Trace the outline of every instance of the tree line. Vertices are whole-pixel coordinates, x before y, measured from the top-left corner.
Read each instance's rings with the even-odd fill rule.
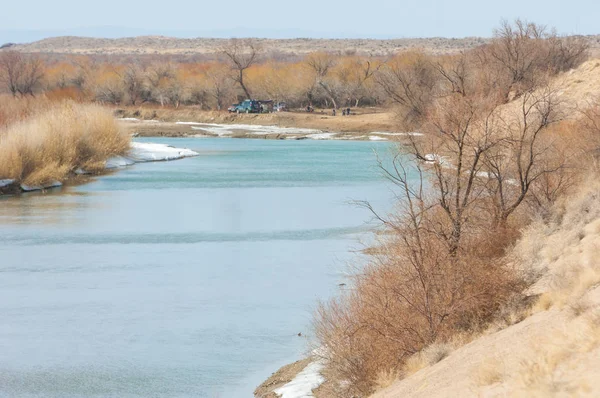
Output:
[[[518,21],[514,24],[505,23],[495,33],[495,38],[490,44],[456,55],[433,56],[418,51],[404,52],[389,56],[342,55],[323,52],[314,52],[297,61],[283,61],[265,55],[258,42],[248,39],[232,39],[221,50],[216,60],[208,62],[173,62],[166,56],[121,62],[107,57],[100,61],[87,56],[70,56],[62,61],[45,61],[39,56],[4,50],[0,52],[0,89],[14,96],[31,96],[41,94],[122,106],[148,104],[176,107],[187,105],[209,110],[223,110],[230,104],[247,98],[268,99],[287,102],[290,107],[312,106],[326,108],[399,105],[405,112],[406,121],[422,117],[427,102],[448,86],[455,92],[465,95],[476,90],[500,96],[506,101],[535,84],[541,71],[555,74],[576,66],[585,56],[588,44],[581,38],[560,36],[537,25]]]

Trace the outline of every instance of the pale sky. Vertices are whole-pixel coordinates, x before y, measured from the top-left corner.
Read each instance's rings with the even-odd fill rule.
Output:
[[[557,28],[560,34],[600,34],[600,0],[496,0],[491,2],[484,0],[380,0],[358,1],[322,0],[164,0],[160,1],[124,0],[87,1],[83,0],[21,0],[4,2],[0,16],[0,42],[29,40],[35,36],[68,34],[111,37],[152,34],[170,35],[184,37],[223,37],[238,36],[279,37],[374,37],[372,38],[489,36],[502,18],[511,20],[518,17]]]

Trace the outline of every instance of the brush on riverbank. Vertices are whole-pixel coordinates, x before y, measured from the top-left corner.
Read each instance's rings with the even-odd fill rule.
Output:
[[[126,153],[130,147],[130,139],[117,124],[109,111],[98,105],[81,104],[68,101],[52,105],[44,104],[21,120],[11,123],[0,129],[0,179],[8,179],[27,185],[44,185],[55,181],[63,182],[79,168],[91,173],[97,173],[105,169],[105,163],[108,158]]]

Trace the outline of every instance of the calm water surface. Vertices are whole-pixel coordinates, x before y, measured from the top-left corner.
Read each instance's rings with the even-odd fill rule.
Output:
[[[340,289],[348,261],[358,256],[351,251],[362,247],[359,241],[368,237],[370,215],[366,211],[349,204],[349,200],[369,199],[380,209],[387,210],[391,202],[389,187],[377,171],[374,149],[385,155],[391,146],[382,142],[276,141],[223,139],[144,139],[197,150],[203,156],[172,162],[139,164],[84,185],[47,193],[0,199],[0,396],[11,397],[251,397],[253,388],[280,366],[305,354],[307,339],[296,335],[310,336],[310,319],[317,300],[326,299]]]

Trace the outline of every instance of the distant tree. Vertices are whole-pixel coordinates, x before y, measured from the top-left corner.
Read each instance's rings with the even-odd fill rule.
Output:
[[[326,53],[311,53],[306,59],[306,64],[314,71],[316,85],[323,89],[333,104],[334,108],[338,109],[338,103],[337,99],[338,93],[333,81],[329,77],[331,71],[337,63],[336,59],[333,55]]]
[[[150,83],[152,94],[155,100],[163,106],[168,102],[170,97],[177,97],[176,90],[173,90],[174,81],[176,77],[173,65],[169,63],[158,63],[151,66],[148,73],[148,80]]]
[[[126,67],[124,71],[120,73],[121,78],[123,81],[124,88],[130,102],[134,106],[140,102],[145,102],[149,96],[148,90],[145,84],[145,79],[144,72],[141,67],[135,64],[131,64]]]
[[[39,86],[44,75],[44,69],[42,61],[38,57],[31,55],[26,55],[16,51],[0,52],[0,81],[13,96],[21,95],[22,96],[29,95],[33,96],[35,89]]]
[[[504,101],[507,102],[540,85],[544,85],[548,76],[562,72],[578,66],[587,59],[589,44],[583,37],[559,37],[555,30],[550,30],[543,26],[518,19],[513,22],[503,21],[498,29],[494,30],[494,38],[490,44],[478,49],[481,67],[495,69],[496,78],[494,84],[503,91]]]
[[[247,98],[252,98],[251,93],[245,82],[245,73],[252,65],[256,63],[260,52],[260,48],[253,40],[240,40],[233,38],[221,50],[222,54],[227,58],[234,73],[233,80],[239,84]]]
[[[398,105],[402,120],[402,128],[410,131],[420,126],[426,118],[428,110],[438,95],[439,84],[441,76],[428,56],[420,53],[408,53],[396,57],[388,62],[376,76],[376,80],[383,90],[389,100]]]
[[[213,63],[204,71],[207,81],[207,90],[209,95],[214,99],[217,110],[221,110],[225,107],[226,103],[225,101],[231,97],[232,91],[232,82],[226,69],[223,65],[217,63]]]

